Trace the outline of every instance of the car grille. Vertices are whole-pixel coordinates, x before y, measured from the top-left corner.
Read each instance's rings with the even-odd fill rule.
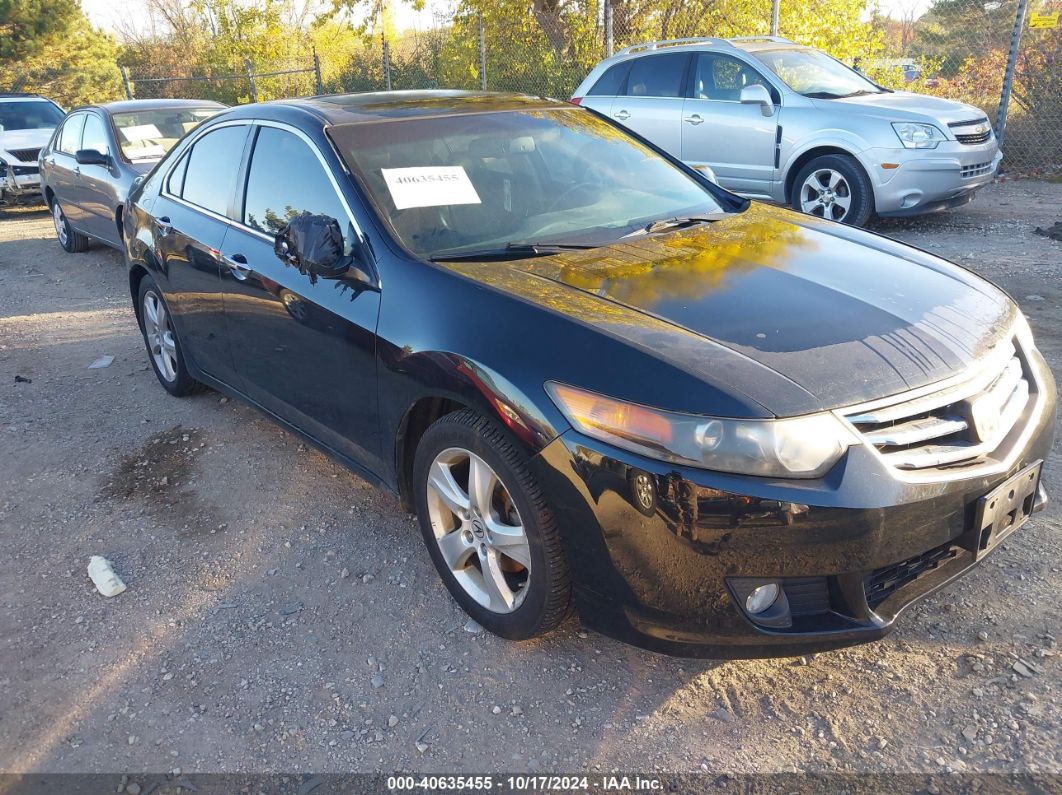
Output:
[[[41,147],[37,148],[21,149],[14,149],[8,150],[17,159],[24,162],[37,162]]]
[[[991,139],[992,135],[991,129],[982,133],[960,134],[956,134],[956,140],[963,144],[970,145],[982,144]]]
[[[872,608],[884,601],[896,591],[923,575],[937,568],[941,563],[954,557],[957,553],[955,548],[950,542],[895,564],[877,569],[868,575],[863,582],[867,602]]]
[[[16,165],[11,167],[13,174],[18,176],[35,175],[39,173],[39,168],[36,166],[20,166]]]
[[[981,163],[961,167],[961,178],[970,178],[980,176],[991,172],[992,168],[992,162],[987,162]]]
[[[989,363],[975,375],[954,386],[891,403],[855,409],[845,417],[869,444],[873,446],[893,468],[908,471],[935,471],[976,467],[994,460],[992,455],[1001,452],[1010,433],[1023,417],[1031,396],[1031,380],[1012,342],[993,352]]]

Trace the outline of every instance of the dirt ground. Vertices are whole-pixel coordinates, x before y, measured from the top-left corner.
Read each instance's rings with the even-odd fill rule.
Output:
[[[812,658],[720,663],[667,658],[624,646],[570,624],[541,641],[519,645],[470,631],[433,569],[413,521],[395,502],[247,407],[211,392],[184,400],[171,399],[157,384],[135,326],[120,255],[102,247],[74,256],[60,250],[46,212],[17,209],[0,219],[0,772],[487,771],[937,772],[946,770],[1062,773],[1062,666],[1055,640],[1061,635],[1062,437],[1047,465],[1046,482],[1056,501],[970,575],[907,612],[896,632],[882,642]],[[971,267],[1006,287],[1026,311],[1050,364],[1062,374],[1062,245],[1033,232],[1062,218],[1062,184],[1013,182],[992,186],[965,209],[928,218],[878,223],[875,229]],[[93,553],[113,559],[129,590],[108,601],[95,592],[84,570]],[[103,354],[115,357],[107,368],[88,369]]]

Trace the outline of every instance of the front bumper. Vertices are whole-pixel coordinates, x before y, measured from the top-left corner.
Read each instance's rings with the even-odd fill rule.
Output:
[[[41,189],[39,167],[35,165],[15,164],[9,164],[5,166],[0,165],[0,198],[9,197],[17,198],[39,194]]]
[[[1048,394],[1041,413],[1030,419],[1031,431],[1024,451],[1007,472],[942,482],[904,482],[870,450],[857,445],[821,480],[784,481],[711,472],[645,459],[568,430],[532,460],[537,476],[554,507],[571,563],[577,608],[585,625],[610,636],[653,651],[689,657],[738,658],[793,656],[862,643],[884,637],[906,607],[974,566],[973,514],[978,500],[1028,463],[1047,458],[1054,436],[1056,395],[1050,372],[1037,354]],[[759,626],[747,617],[733,595],[744,577],[780,579],[793,613],[790,626],[775,628]]]
[[[880,215],[888,217],[916,215],[960,206],[972,200],[977,190],[994,179],[1002,159],[995,137],[981,145],[966,145],[953,141],[943,143],[935,150],[891,149],[871,149],[863,153],[864,163],[871,175],[874,187],[875,211]],[[884,168],[882,164],[898,166],[894,168]]]

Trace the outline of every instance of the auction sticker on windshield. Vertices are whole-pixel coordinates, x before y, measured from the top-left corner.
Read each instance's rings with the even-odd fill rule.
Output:
[[[480,204],[481,201],[464,168],[459,166],[413,167],[387,169],[380,169],[397,209],[468,204]]]

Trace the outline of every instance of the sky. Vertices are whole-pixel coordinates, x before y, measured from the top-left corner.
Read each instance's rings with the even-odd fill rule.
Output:
[[[120,23],[124,27],[132,24],[136,29],[146,28],[148,23],[146,3],[135,0],[82,0],[83,9],[93,24],[107,31],[116,32]],[[414,11],[408,3],[392,2],[391,13],[396,29],[401,30],[412,28],[427,29],[434,25],[434,11],[445,12],[453,6],[451,2],[427,2],[423,11]],[[881,10],[890,16],[900,17],[906,9],[914,9],[921,13],[930,5],[931,0],[877,0]]]

